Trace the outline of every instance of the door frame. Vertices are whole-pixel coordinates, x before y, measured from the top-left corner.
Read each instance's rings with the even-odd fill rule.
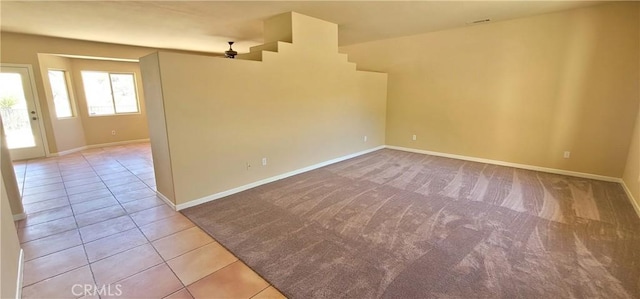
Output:
[[[38,123],[40,127],[40,137],[43,144],[45,155],[44,157],[52,157],[49,149],[46,131],[44,124],[42,110],[40,103],[40,98],[38,94],[37,89],[33,68],[34,67],[30,64],[1,63],[0,64],[0,68],[5,67],[26,68],[28,73],[32,92],[34,99],[36,111],[36,115],[38,118]]]

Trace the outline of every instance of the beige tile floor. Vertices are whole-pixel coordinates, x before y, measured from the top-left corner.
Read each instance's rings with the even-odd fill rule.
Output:
[[[17,222],[18,233],[25,256],[23,298],[285,298],[282,294],[180,213],[174,211],[155,195],[155,182],[150,148],[148,142],[130,145],[89,150],[66,156],[15,163],[15,170],[28,218]]]

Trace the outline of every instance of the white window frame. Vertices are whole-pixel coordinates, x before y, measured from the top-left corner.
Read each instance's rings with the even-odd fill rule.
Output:
[[[135,72],[118,72],[98,70],[80,70],[81,76],[83,83],[83,87],[85,95],[85,102],[87,106],[87,113],[89,117],[109,117],[125,115],[132,115],[141,114],[140,100],[139,96],[137,80]],[[109,84],[111,91],[111,97],[114,109],[114,114],[108,114],[94,115],[90,114],[90,107],[86,88],[82,74],[83,72],[106,73],[109,77]],[[134,91],[135,95],[137,108],[137,112],[117,112],[115,100],[113,93],[114,93],[111,78],[112,73],[114,75],[131,75],[133,78]]]

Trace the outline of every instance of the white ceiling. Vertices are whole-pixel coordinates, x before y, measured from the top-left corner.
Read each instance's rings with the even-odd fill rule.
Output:
[[[1,0],[0,5],[2,31],[162,48],[214,52],[222,52],[228,48],[226,41],[231,40],[236,41],[235,49],[242,53],[247,51],[250,46],[260,44],[262,40],[262,20],[283,12],[294,11],[338,24],[340,46],[369,41],[416,34],[464,26],[470,21],[487,18],[497,21],[511,19],[599,4],[601,1],[282,1],[90,1],[86,2],[72,1],[11,1]]]

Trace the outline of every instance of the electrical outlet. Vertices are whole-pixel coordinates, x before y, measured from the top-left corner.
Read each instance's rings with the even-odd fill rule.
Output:
[[[111,133],[112,135],[116,135],[116,130],[112,130]]]
[[[564,150],[563,157],[566,159],[570,158],[570,153],[571,155],[570,151],[565,151]]]
[[[412,137],[412,140],[415,141],[417,140],[417,135],[414,134]]]
[[[369,137],[365,135],[363,138],[363,141],[366,142],[367,142],[368,138]]]
[[[262,166],[266,166],[267,164],[267,158],[265,157],[266,158],[262,158]]]

